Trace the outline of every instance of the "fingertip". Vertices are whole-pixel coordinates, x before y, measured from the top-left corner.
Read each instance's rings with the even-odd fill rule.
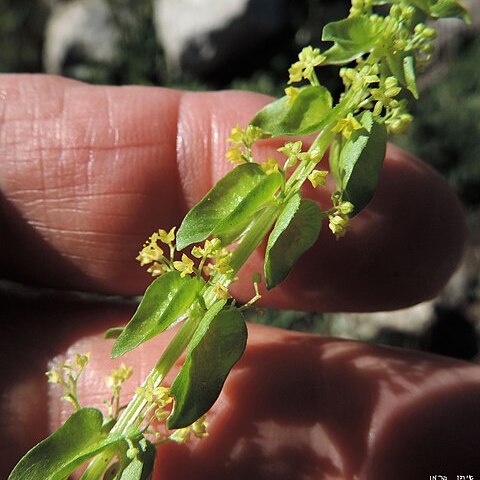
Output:
[[[278,288],[264,293],[263,304],[284,308],[315,311],[368,311],[400,309],[434,297],[446,283],[461,260],[466,240],[466,226],[462,207],[455,193],[444,179],[430,167],[397,147],[389,146],[378,189],[373,200],[364,211],[352,220],[351,227],[345,237],[338,240],[330,233],[326,220],[318,241],[300,260],[286,280]],[[262,270],[263,257],[258,253],[243,270],[249,274]],[[251,298],[251,286],[239,285],[234,291],[244,299]]]

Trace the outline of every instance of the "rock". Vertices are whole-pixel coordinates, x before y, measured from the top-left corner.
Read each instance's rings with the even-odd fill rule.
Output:
[[[154,19],[158,37],[164,49],[169,68],[174,71],[203,76],[210,74],[229,62],[233,62],[260,43],[272,38],[288,26],[292,2],[287,0],[154,0]]]
[[[119,38],[119,33],[114,23],[111,11],[108,4],[105,0],[76,0],[69,2],[53,2],[52,7],[52,12],[48,21],[46,29],[44,51],[43,55],[45,72],[55,74],[61,74],[65,72],[65,68],[75,62],[81,63],[82,61],[104,63],[110,63],[114,60],[116,53],[116,48]]]

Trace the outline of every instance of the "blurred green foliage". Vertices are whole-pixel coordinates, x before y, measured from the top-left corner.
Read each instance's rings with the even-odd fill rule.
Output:
[[[28,0],[0,0],[0,72],[12,73],[17,72],[39,72],[42,68],[42,52],[44,28],[48,12],[42,1]]]
[[[480,67],[480,39],[478,39],[463,50],[461,55],[453,62],[445,76],[422,92],[420,102],[412,107],[415,120],[406,136],[397,142],[432,165],[446,177],[456,189],[464,202],[469,207],[479,206],[480,200]]]

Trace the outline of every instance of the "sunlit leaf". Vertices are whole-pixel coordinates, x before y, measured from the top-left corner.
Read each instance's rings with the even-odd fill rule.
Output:
[[[282,211],[268,240],[265,258],[265,276],[267,288],[272,288],[284,280],[302,254],[312,246],[317,239],[321,229],[322,221],[321,212],[314,201],[302,198],[297,194],[291,198]]]
[[[320,129],[328,122],[332,109],[332,98],[330,93],[324,86],[309,86],[301,88],[299,93],[292,102],[289,96],[285,96],[265,107],[257,113],[250,123],[255,126],[259,127],[265,132],[274,137],[281,136],[303,135],[311,133]]]
[[[343,199],[351,202],[354,206],[354,214],[356,214],[366,206],[372,198],[376,188],[385,155],[387,139],[387,131],[385,125],[376,121],[370,111],[365,111],[359,120],[363,128],[353,132],[350,139],[346,141],[340,153],[339,160],[339,171],[340,181],[339,190],[343,192]]]
[[[125,441],[122,437],[105,434],[102,429],[103,417],[99,410],[92,408],[84,408],[71,415],[64,425],[32,449],[23,457],[9,476],[7,480],[64,480],[73,472],[87,461],[106,449],[115,448],[115,445]]]
[[[168,272],[155,280],[147,289],[137,310],[132,318],[117,339],[112,350],[112,357],[115,358],[135,348],[142,343],[164,330],[182,315],[186,313],[199,294],[204,285],[203,279],[189,277],[181,278],[180,272]]]
[[[224,244],[232,243],[246,229],[258,211],[274,198],[274,194],[282,184],[282,175],[278,172],[267,175],[258,164],[249,163],[238,166],[221,179],[209,193],[195,206],[189,212],[184,219],[177,233],[177,249],[180,250],[193,243],[200,242],[214,234],[220,238]]]
[[[167,421],[168,428],[181,428],[190,425],[208,411],[218,397],[227,376],[234,364],[239,360],[245,348],[247,336],[247,332],[244,320],[239,310],[233,307],[223,308],[226,301],[218,301],[204,316],[190,344],[185,362],[171,387],[171,392],[175,399],[174,408],[171,415]]]
[[[322,37],[322,41],[333,41],[334,45],[323,54],[328,58],[325,63],[334,64],[341,64],[346,63],[370,51],[375,45],[378,39],[379,26],[367,17],[363,16],[354,16],[342,20],[329,23],[323,28]]]
[[[104,338],[107,339],[117,339],[123,331],[124,329],[124,327],[111,327],[104,332]]]

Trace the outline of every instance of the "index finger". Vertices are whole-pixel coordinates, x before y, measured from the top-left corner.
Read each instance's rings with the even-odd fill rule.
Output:
[[[156,88],[134,87],[96,87],[59,78],[40,76],[5,76],[0,81],[2,99],[0,149],[1,216],[3,247],[0,253],[0,263],[3,276],[48,286],[126,295],[140,294],[150,279],[136,265],[134,259],[143,241],[152,231],[177,225],[189,207],[199,199],[229,167],[224,158],[226,147],[225,140],[232,126],[245,123],[269,100],[264,96],[239,92],[186,93]],[[275,306],[316,310],[364,310],[397,308],[431,297],[445,283],[460,258],[465,232],[461,209],[453,193],[437,174],[413,158],[395,149],[389,149],[378,192],[368,209],[354,221],[349,235],[337,243],[326,231],[283,285],[264,296],[264,301]],[[259,252],[243,270],[246,275],[263,269]],[[241,282],[234,288],[241,300],[252,296],[251,285]]]

